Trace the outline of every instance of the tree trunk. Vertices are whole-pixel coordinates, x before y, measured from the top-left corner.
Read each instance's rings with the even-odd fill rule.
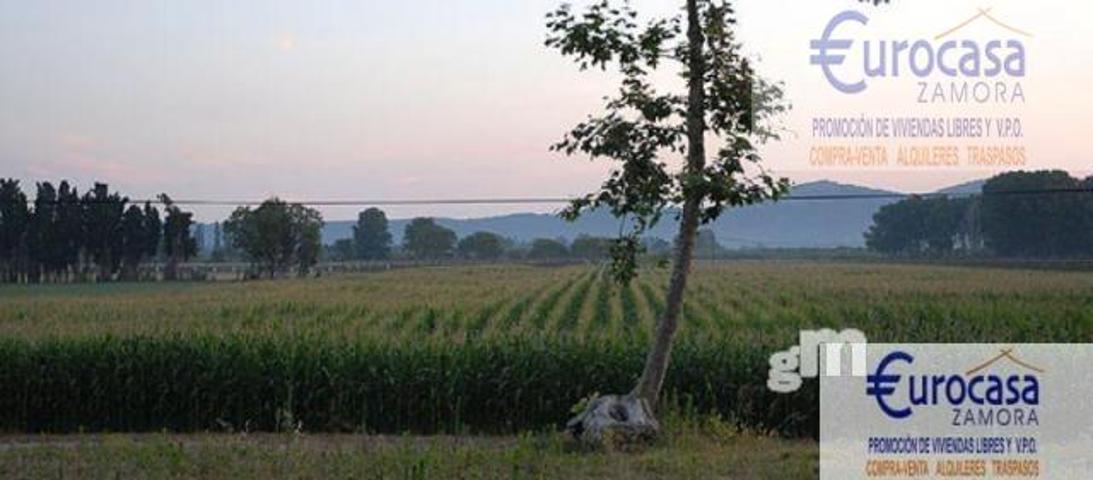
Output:
[[[625,444],[639,442],[655,437],[661,429],[654,415],[655,407],[660,395],[671,354],[672,345],[682,307],[683,298],[692,261],[699,216],[701,195],[687,178],[701,173],[705,165],[705,93],[704,89],[705,61],[703,57],[704,37],[696,0],[687,0],[688,34],[688,105],[686,123],[688,145],[683,188],[684,202],[673,268],[667,294],[666,307],[658,323],[642,374],[633,391],[624,396],[609,395],[593,399],[582,413],[567,423],[567,430],[586,445],[607,446],[617,443]]]
[[[687,176],[700,175],[705,165],[704,135],[706,130],[704,118],[705,114],[705,97],[704,86],[705,64],[703,56],[704,38],[696,0],[687,0],[688,28],[688,106],[686,123],[688,144],[686,165],[684,171],[684,202],[673,267],[666,298],[666,307],[659,320],[641,378],[631,394],[643,400],[655,409],[660,394],[670,358],[673,341],[682,307],[683,298],[692,262],[696,233],[699,221],[700,195],[687,184]]]
[[[174,255],[170,255],[167,260],[165,265],[164,272],[164,281],[173,281],[177,280],[178,276],[178,258]]]
[[[121,280],[133,282],[139,281],[139,261],[135,262],[130,260],[127,260],[122,263]]]

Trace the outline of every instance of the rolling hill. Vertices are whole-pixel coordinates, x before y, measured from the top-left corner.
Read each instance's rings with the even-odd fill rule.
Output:
[[[770,248],[813,248],[860,247],[864,245],[863,234],[871,223],[873,214],[883,205],[894,202],[894,198],[862,198],[833,200],[789,200],[730,210],[715,223],[705,227],[713,229],[719,242],[727,248],[765,247]],[[573,223],[566,222],[553,214],[523,213],[477,218],[436,218],[437,223],[453,230],[461,238],[477,231],[490,231],[524,243],[537,238],[563,238],[571,240],[579,235],[614,236],[619,232],[620,222],[607,212],[599,211],[585,216]],[[796,196],[861,195],[892,194],[896,192],[827,181],[818,181],[796,185],[791,193]],[[323,242],[329,244],[352,235],[353,221],[329,221],[323,229]],[[670,240],[675,234],[675,212],[670,212],[648,235]],[[965,194],[980,191],[983,181],[974,181],[938,190],[942,193]],[[411,219],[391,219],[389,228],[396,244],[401,242],[402,232]]]
[[[863,246],[862,234],[870,224],[874,212],[881,206],[894,200],[883,199],[819,200],[792,200],[731,210],[711,226],[721,244],[728,248],[755,247],[814,247]],[[536,238],[564,238],[571,240],[579,235],[614,236],[619,232],[620,221],[604,211],[588,214],[572,224],[550,214],[525,213],[470,219],[436,218],[437,223],[454,230],[460,238],[478,231],[489,231],[521,241],[529,241]],[[826,181],[803,183],[793,188],[793,194],[802,196],[884,194],[893,192]],[[328,223],[323,232],[324,243],[329,243],[352,236],[352,221],[334,221]],[[650,236],[671,239],[675,231],[675,216],[673,211],[650,232]],[[410,219],[391,219],[390,228],[396,243],[401,242],[401,233]]]

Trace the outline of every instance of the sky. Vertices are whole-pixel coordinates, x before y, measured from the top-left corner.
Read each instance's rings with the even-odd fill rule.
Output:
[[[147,198],[164,191],[179,199],[258,200],[275,195],[289,199],[389,199],[499,197],[568,197],[594,190],[611,164],[551,153],[548,149],[570,127],[598,110],[604,95],[614,92],[617,78],[608,73],[579,71],[569,60],[544,47],[544,14],[560,3],[556,0],[291,1],[131,0],[0,0],[0,176],[19,178],[28,186],[37,181],[69,179],[85,189],[94,181],[104,181],[132,198]],[[1093,173],[1090,163],[1093,65],[1087,25],[1093,6],[1086,2],[1007,0],[914,0],[876,8],[848,0],[738,0],[738,35],[763,76],[783,82],[793,110],[778,122],[788,134],[763,148],[767,167],[798,182],[826,179],[905,191],[926,191],[992,175],[998,168],[941,167],[833,168],[809,164],[813,118],[829,116],[1001,116],[1021,119],[1024,137],[1007,142],[1028,149],[1026,169],[1063,168],[1081,176]],[[865,95],[847,95],[834,90],[809,60],[809,40],[818,38],[833,14],[853,8],[870,16],[867,27],[849,26],[840,32],[878,39],[930,38],[976,14],[978,8],[989,8],[993,17],[1027,32],[1027,75],[1020,80],[1027,100],[1021,104],[919,105],[913,101],[914,78],[874,83]],[[391,217],[434,215],[465,217],[517,211],[552,211],[552,205],[460,206],[385,207]],[[646,17],[678,14],[679,0],[633,0],[633,5]],[[998,26],[980,20],[960,33],[976,39],[999,35]],[[201,221],[218,220],[229,208],[195,207]],[[351,219],[359,208],[324,208],[327,219]],[[679,86],[669,71],[660,84],[668,89]]]

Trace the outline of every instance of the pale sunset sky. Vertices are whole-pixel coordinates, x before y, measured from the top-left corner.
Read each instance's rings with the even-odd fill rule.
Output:
[[[544,14],[559,4],[558,0],[293,1],[287,0],[0,0],[0,177],[18,177],[31,194],[34,181],[70,179],[84,191],[94,180],[104,181],[132,198],[147,198],[164,191],[177,198],[215,199],[381,199],[573,196],[593,190],[609,165],[556,155],[547,150],[570,127],[601,107],[601,96],[615,92],[615,76],[581,71],[544,45]],[[783,81],[793,110],[781,120],[789,135],[764,149],[768,167],[799,182],[826,179],[903,191],[926,191],[992,175],[996,169],[957,167],[830,168],[809,165],[812,118],[825,115],[992,116],[1020,117],[1026,134],[1016,142],[1028,149],[1026,169],[1061,168],[1082,176],[1092,174],[1093,78],[1093,3],[1057,0],[896,0],[893,5],[875,7],[850,0],[738,0],[738,34],[766,78]],[[1020,79],[1027,100],[1018,104],[917,105],[914,77],[873,83],[866,93],[850,96],[833,90],[810,60],[809,40],[819,37],[830,18],[844,9],[857,9],[871,18],[867,26],[845,26],[845,37],[901,40],[930,39],[976,14],[980,7],[1007,24],[1027,32],[1027,77]],[[438,215],[465,217],[517,211],[551,211],[553,205],[385,207],[391,217]],[[633,0],[633,5],[647,17],[677,13],[681,0]],[[1013,36],[987,21],[970,24],[960,35],[984,39]],[[201,221],[218,220],[229,208],[194,207]],[[324,209],[327,219],[352,219],[359,207]]]

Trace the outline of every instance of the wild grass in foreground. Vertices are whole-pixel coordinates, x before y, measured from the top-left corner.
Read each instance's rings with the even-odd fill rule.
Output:
[[[741,432],[717,420],[673,419],[671,431],[656,444],[632,452],[579,452],[559,434],[531,434],[503,437],[442,437],[278,434],[196,434],[192,435],[130,434],[0,437],[0,479],[75,478],[204,478],[241,479],[290,478],[523,479],[552,478],[581,479],[686,479],[690,478],[785,479],[809,479],[817,477],[817,447],[813,441],[780,439]]]

